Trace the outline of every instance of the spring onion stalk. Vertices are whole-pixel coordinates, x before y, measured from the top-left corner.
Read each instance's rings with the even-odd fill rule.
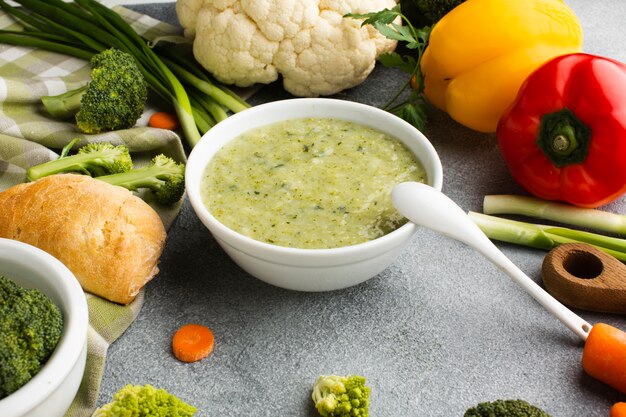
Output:
[[[200,106],[207,111],[212,118],[216,121],[216,123],[226,119],[228,115],[225,109],[215,101],[211,97],[200,94],[193,94],[192,97],[198,104]]]
[[[164,59],[168,66],[180,79],[196,87],[201,92],[206,94],[216,102],[230,110],[236,112],[242,111],[249,107],[248,105],[243,105],[240,101],[235,99],[229,94],[217,87],[212,83],[199,78],[190,72],[186,70],[181,66],[170,60]]]
[[[561,244],[567,243],[578,242],[590,244],[622,261],[626,261],[626,240],[568,228],[522,222],[469,211],[468,215],[473,222],[491,239],[545,250],[549,250]]]
[[[199,131],[203,135],[211,129],[216,123],[212,118],[202,107],[193,105],[193,98],[192,101],[192,109],[194,118]]]
[[[218,84],[212,82],[204,69],[198,63],[183,56],[170,53],[166,56],[152,49],[147,40],[142,37],[117,13],[95,0],[77,0],[70,2],[59,0],[14,0],[23,7],[17,9],[7,4],[5,0],[0,0],[0,7],[24,28],[19,34],[14,30],[0,30],[0,42],[9,44],[43,49],[69,55],[88,60],[95,54],[111,47],[127,52],[134,57],[150,88],[162,98],[171,103],[178,116],[184,136],[191,148],[198,142],[201,133],[209,129],[215,122],[213,114],[227,115],[227,111],[237,112],[249,107],[246,102]],[[209,93],[213,100],[196,100],[191,97]],[[220,106],[220,111],[216,113],[216,106]]]
[[[483,206],[483,214],[505,214],[522,215],[542,219],[550,220],[571,225],[618,234],[626,234],[626,216],[601,210],[578,207],[566,204],[548,201],[532,197],[512,195],[489,195],[484,197]]]
[[[202,82],[193,82],[194,78],[211,85],[230,96],[230,98],[224,96],[224,100],[217,100],[222,105],[228,109],[237,112],[250,107],[250,105],[236,93],[214,79],[192,58],[192,54],[190,49],[182,50],[186,45],[173,47],[170,45],[166,47],[154,45],[154,50],[167,64],[176,63],[177,68],[171,68],[176,72],[187,73],[183,80],[202,91]],[[231,102],[233,98],[238,104]],[[195,77],[189,77],[190,74]]]
[[[0,43],[10,44],[12,45],[37,48],[72,56],[82,59],[89,60],[94,54],[83,49],[74,47],[43,39],[39,39],[34,37],[25,36],[21,34],[17,34],[7,31],[0,31]]]

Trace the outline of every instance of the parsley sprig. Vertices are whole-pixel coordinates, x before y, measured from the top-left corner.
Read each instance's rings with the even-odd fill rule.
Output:
[[[364,19],[361,25],[371,25],[387,38],[401,42],[407,53],[392,52],[383,54],[379,57],[379,61],[386,67],[396,67],[411,75],[400,90],[386,103],[381,107],[407,121],[421,131],[425,130],[427,123],[427,114],[426,109],[428,105],[422,94],[424,89],[424,76],[420,67],[421,60],[428,43],[431,27],[427,26],[417,29],[401,11],[399,4],[391,9],[384,9],[380,11],[362,14],[348,14],[344,17]],[[399,17],[403,24],[396,23]]]

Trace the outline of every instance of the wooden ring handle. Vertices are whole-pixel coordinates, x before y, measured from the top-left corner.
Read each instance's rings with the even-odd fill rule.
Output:
[[[626,313],[626,266],[613,256],[591,245],[583,243],[567,243],[562,244],[551,250],[544,259],[542,266],[542,278],[547,291],[564,304],[581,309],[601,312],[616,313]]]

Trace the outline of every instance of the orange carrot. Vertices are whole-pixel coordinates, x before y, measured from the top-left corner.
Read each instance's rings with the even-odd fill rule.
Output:
[[[626,417],[626,402],[617,402],[611,407],[610,412],[610,416],[608,417]]]
[[[172,130],[176,130],[180,125],[179,121],[176,115],[172,113],[166,112],[155,112],[150,118],[148,124],[151,127]]]
[[[177,330],[172,339],[172,350],[175,357],[182,362],[194,362],[202,359],[206,357],[213,351],[214,343],[214,336],[211,330],[203,325],[195,324],[186,324]]]
[[[593,377],[609,385],[623,393],[626,393],[626,333],[612,326],[602,323],[597,323],[592,328],[587,338],[583,352],[582,359],[582,365],[584,370]]]

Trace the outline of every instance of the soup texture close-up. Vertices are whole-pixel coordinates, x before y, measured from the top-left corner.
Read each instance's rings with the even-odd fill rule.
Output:
[[[206,168],[202,186],[203,201],[214,217],[229,228],[257,240],[281,246],[310,249],[332,248],[353,245],[371,240],[391,232],[407,221],[392,206],[390,192],[396,184],[407,181],[427,182],[426,173],[412,153],[398,140],[378,130],[343,120],[328,118],[306,118],[275,123],[251,130],[232,140],[216,153]]]

